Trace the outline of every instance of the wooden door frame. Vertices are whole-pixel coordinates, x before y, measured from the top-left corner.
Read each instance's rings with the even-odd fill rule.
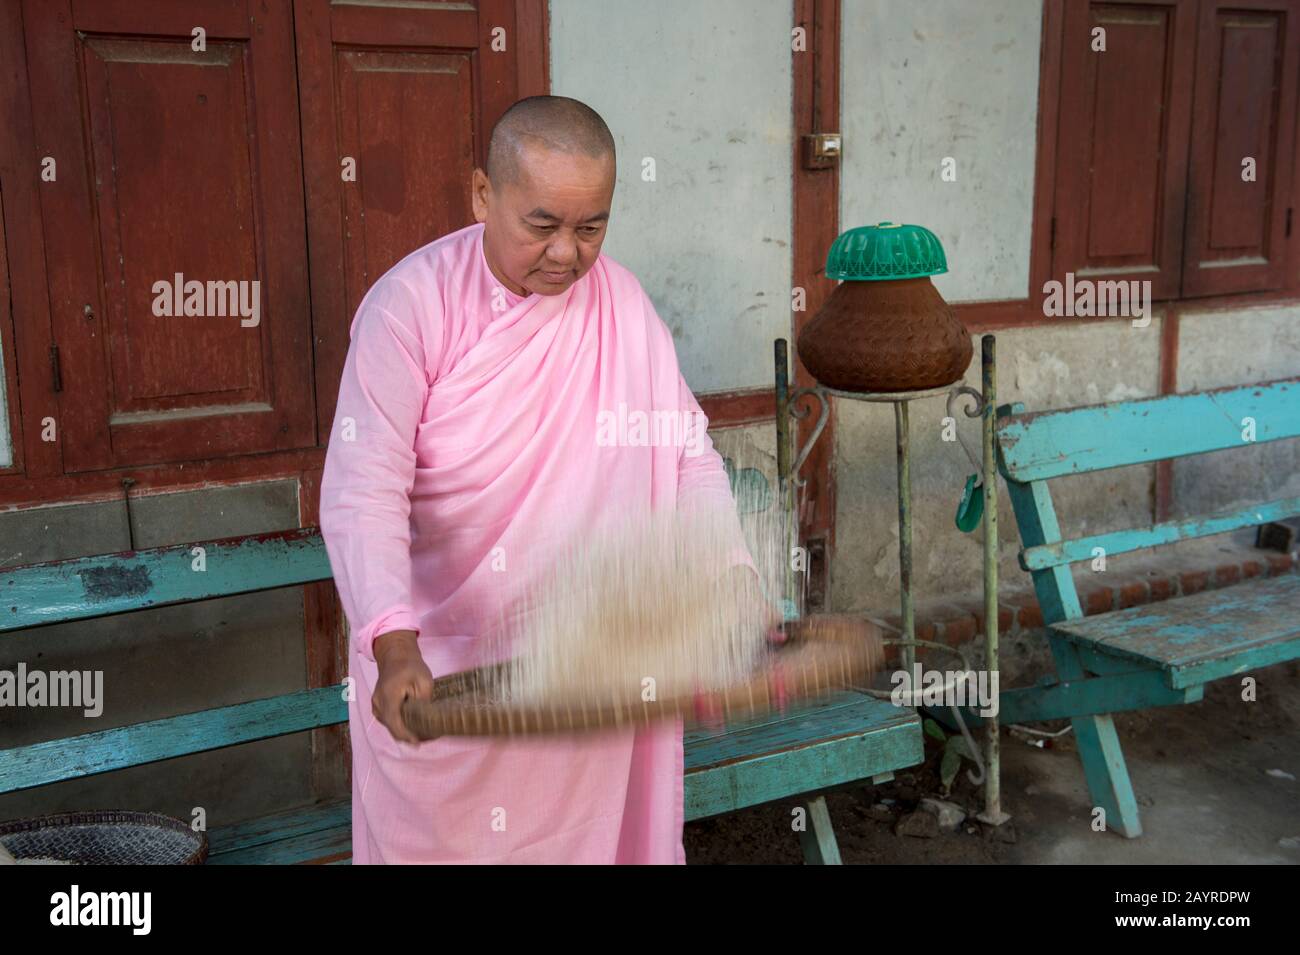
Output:
[[[8,67],[0,80],[0,127],[8,134],[0,136],[0,175],[10,297],[3,307],[13,309],[0,333],[4,338],[4,366],[9,412],[13,464],[0,470],[0,489],[28,479],[39,483],[61,473],[61,456],[57,443],[40,441],[42,418],[58,416],[58,404],[51,380],[50,348],[53,343],[49,306],[45,247],[39,199],[40,169],[34,141],[21,4],[0,4],[0,63]]]
[[[792,50],[793,88],[792,168],[793,180],[792,287],[805,289],[805,310],[792,313],[791,348],[794,387],[807,387],[817,382],[798,358],[795,341],[838,284],[824,275],[826,253],[839,233],[840,189],[841,176],[838,163],[825,168],[804,168],[803,136],[815,132],[840,132],[841,0],[794,0],[794,26],[804,28],[807,51]],[[834,400],[824,429],[801,470],[806,483],[799,516],[800,540],[809,553],[807,592],[809,610],[829,607],[832,556],[835,551],[836,484],[834,467],[837,415]],[[801,446],[811,438],[816,413],[804,418],[794,432]]]
[[[817,383],[798,358],[795,344],[799,332],[814,316],[838,283],[824,277],[825,254],[839,233],[840,173],[838,165],[815,169],[804,168],[803,134],[840,131],[841,0],[792,0],[792,28],[804,29],[805,49],[792,49],[792,256],[791,287],[805,289],[804,311],[791,313],[790,324],[783,334],[790,341],[792,387],[806,387]],[[834,548],[836,502],[834,472],[836,413],[833,404],[826,426],[800,472],[807,483],[801,495],[805,504],[799,517],[800,538],[810,553],[808,591],[810,608],[829,603],[830,563]],[[700,395],[699,400],[712,428],[726,428],[775,423],[776,409],[773,385]],[[795,432],[800,445],[809,440],[817,416],[815,412],[800,423]]]

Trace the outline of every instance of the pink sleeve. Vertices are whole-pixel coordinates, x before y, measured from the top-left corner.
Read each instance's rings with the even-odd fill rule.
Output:
[[[320,523],[335,579],[358,653],[373,661],[373,641],[384,632],[420,629],[410,596],[410,500],[416,457],[413,446],[430,384],[425,368],[437,365],[427,360],[425,327],[411,289],[398,279],[382,279],[368,293],[355,316],[322,477]]]

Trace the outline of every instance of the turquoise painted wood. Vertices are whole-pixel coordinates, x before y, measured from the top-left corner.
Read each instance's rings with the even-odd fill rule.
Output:
[[[1246,418],[1254,420],[1254,441],[1259,443],[1300,436],[1300,377],[1258,385],[1019,415],[998,422],[997,440],[1003,476],[1023,483],[1243,446]]]
[[[1265,581],[1084,619],[1069,564],[1092,559],[1098,546],[1110,555],[1233,530],[1300,514],[1300,497],[1274,501],[1232,511],[1068,540],[1061,532],[1047,483],[1052,478],[1239,447],[1300,436],[1300,378],[1259,385],[1030,414],[1020,404],[999,408],[997,442],[1000,470],[1006,480],[1022,542],[1021,565],[1030,572],[1046,624],[1059,681],[1056,685],[1003,690],[1001,717],[1008,721],[1070,717],[1093,803],[1105,811],[1107,827],[1133,838],[1142,833],[1136,803],[1111,713],[1148,706],[1171,705],[1200,699],[1206,681],[1300,656],[1300,633],[1294,616],[1300,601],[1300,578]]]
[[[842,861],[831,821],[827,804],[824,796],[816,796],[803,805],[806,815],[806,827],[799,832],[801,844],[807,864],[822,865],[841,865]]]
[[[685,734],[685,807],[687,820],[710,817],[754,805],[884,775],[921,762],[924,755],[919,718],[913,710],[857,693],[847,692],[779,714],[772,714],[725,728],[705,728]],[[210,838],[210,864],[286,864],[334,859],[342,846],[350,850],[350,803],[335,803],[320,807],[311,807],[212,831]],[[806,812],[807,829],[798,834],[809,864],[840,864],[840,854],[824,798],[814,795],[800,803]]]
[[[1195,538],[1214,535],[1269,522],[1300,516],[1300,497],[1294,497],[1229,512],[1177,521],[1159,523],[1147,528],[1123,530],[1023,549],[1020,556],[1021,567],[1031,571],[1095,559],[1094,549],[1100,547],[1110,556]]]
[[[347,708],[343,698],[344,684],[310,690],[60,739],[0,751],[0,792],[8,792],[80,777],[347,721]]]
[[[1142,834],[1137,804],[1112,717],[1108,714],[1072,715],[1071,724],[1093,805],[1104,812],[1108,828],[1128,838],[1136,838]],[[1042,480],[1024,483],[1007,475],[1002,446],[999,442],[999,463],[1004,475],[1023,544],[1027,548],[1060,542],[1063,538],[1047,482]],[[1033,572],[1032,578],[1041,611],[1047,623],[1078,619],[1084,615],[1069,567],[1058,565]],[[1058,678],[1063,682],[1081,682],[1087,677],[1076,647],[1058,638],[1048,638]],[[1025,406],[1018,404],[998,409],[1000,420],[1006,413],[1021,414]]]
[[[1052,629],[1066,639],[1089,647],[1092,651],[1119,657],[1136,665],[1154,666],[1169,687],[1178,689],[1300,657],[1300,575],[1286,575],[1273,578],[1256,579],[1234,586],[1172,600],[1057,624]]]
[[[285,835],[262,844],[214,855],[210,850],[208,863],[218,865],[272,865],[323,864],[350,861],[352,849],[351,838],[351,818],[346,823],[314,831]]]
[[[121,613],[331,579],[330,565],[319,533],[312,528],[273,534],[205,542],[40,564],[0,571],[0,633],[47,624],[103,617]],[[195,548],[203,549],[201,564]]]
[[[349,863],[351,852],[351,799],[343,799],[266,816],[236,825],[215,828],[209,832],[209,864],[225,865],[246,864]]]
[[[1161,671],[1148,669],[1133,670],[1129,663],[1130,671],[1099,677],[1090,675],[1079,681],[1054,681],[1041,685],[1000,690],[998,718],[1004,723],[1019,723],[1052,720],[1120,712],[1195,702],[1203,698],[1203,685],[1181,689],[1170,689]],[[976,708],[961,707],[962,716],[968,727],[984,724]],[[937,708],[932,716],[955,730],[956,724],[947,708]]]
[[[721,731],[698,731],[685,734],[685,809],[687,820],[703,818],[782,798],[867,779],[877,774],[918,764],[924,757],[920,720],[914,711],[852,691],[834,695],[820,704],[800,708],[783,717],[764,719]]]
[[[271,844],[277,841],[341,827],[351,828],[351,799],[342,799],[273,814],[236,824],[213,828],[209,833],[209,857],[227,854]]]
[[[331,579],[328,557],[318,531],[308,529],[49,563],[0,572],[0,633]],[[686,818],[700,818],[755,804],[887,774],[923,760],[920,720],[911,712],[854,692],[721,730],[700,730],[687,741]],[[9,792],[347,721],[342,685],[305,691],[0,751],[0,792]],[[350,847],[350,818],[338,804],[284,814],[213,832],[211,855],[216,863],[344,862]],[[826,804],[813,799],[813,842],[804,844],[810,861],[839,861]]]

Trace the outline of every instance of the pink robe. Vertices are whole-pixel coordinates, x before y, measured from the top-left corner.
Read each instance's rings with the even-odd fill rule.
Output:
[[[521,297],[500,286],[484,259],[481,224],[445,236],[407,256],[374,284],[355,316],[322,483],[320,524],[351,631],[351,667],[356,693],[349,707],[353,762],[353,863],[683,863],[683,760],[681,723],[597,734],[521,739],[445,737],[416,746],[400,743],[372,716],[370,697],[378,674],[372,648],[376,635],[398,629],[418,630],[420,651],[435,677],[480,664],[478,639],[507,604],[536,580],[534,570],[603,520],[659,508],[720,507],[736,513],[723,463],[701,427],[693,441],[639,443],[634,435],[619,447],[597,438],[598,413],[670,410],[705,420],[678,367],[672,337],[631,272],[602,255],[584,277],[560,295]],[[751,564],[737,518],[735,563]]]

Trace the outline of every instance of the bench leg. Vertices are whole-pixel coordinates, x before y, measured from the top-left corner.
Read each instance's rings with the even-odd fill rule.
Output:
[[[1106,829],[1115,831],[1128,838],[1136,838],[1142,834],[1136,802],[1117,733],[1111,715],[1075,718],[1071,720],[1093,805],[1105,810]]]
[[[1137,805],[1119,739],[1110,714],[1072,718],[1071,722],[1093,805],[1104,809],[1106,828],[1129,838],[1136,838],[1142,834]],[[1076,650],[1068,641],[1054,637],[1049,639],[1059,677],[1065,681],[1083,679],[1085,674]]]
[[[818,796],[803,803],[806,813],[807,826],[799,833],[806,864],[815,865],[838,865],[842,864],[838,846],[824,796]]]

